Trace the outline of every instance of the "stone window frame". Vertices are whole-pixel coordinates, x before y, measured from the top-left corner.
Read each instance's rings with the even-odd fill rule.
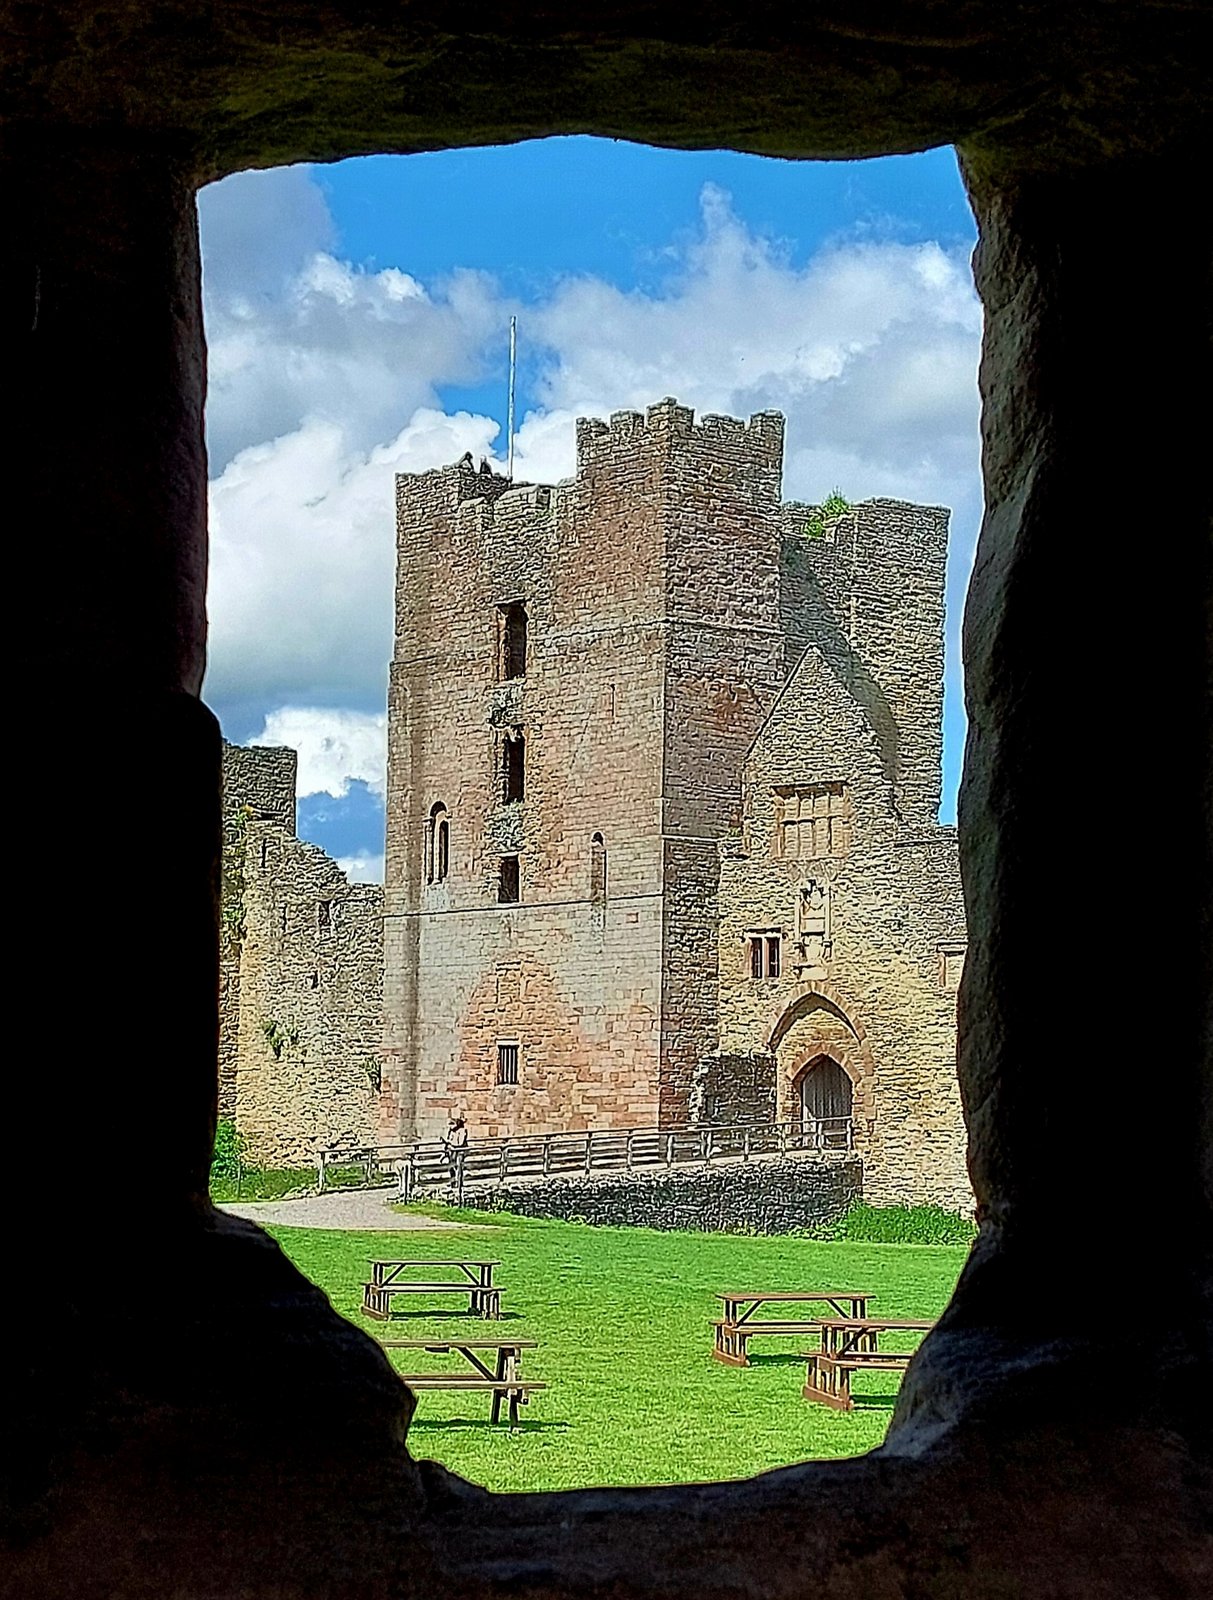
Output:
[[[553,1594],[584,1590],[587,1570],[619,1588],[701,1586],[743,1559],[754,1591],[811,1587],[822,1572],[930,1575],[964,1565],[974,1595],[991,1592],[1018,1556],[1072,1593],[1191,1581],[1197,1486],[1184,1473],[1190,1394],[1205,1347],[1191,1243],[1154,1236],[1155,1264],[1174,1274],[1164,1313],[1170,1359],[1120,1389],[1112,1420],[1090,1372],[1125,1370],[1124,1332],[1097,1295],[1037,1296],[1027,1319],[1024,1289],[1057,1281],[1056,1215],[1101,1193],[1105,1214],[1070,1269],[1095,1285],[1148,1236],[1137,1191],[1120,1183],[1102,1081],[1108,1070],[1097,1004],[1070,1006],[1084,1025],[1072,1072],[1036,1075],[1024,1116],[1019,1063],[1031,1054],[1035,926],[1014,905],[1019,864],[1069,869],[1072,898],[1098,924],[1110,831],[1096,803],[1085,853],[1056,824],[1056,794],[1084,797],[1092,748],[1144,709],[1173,724],[1171,838],[1206,844],[1207,614],[1203,484],[1183,458],[1168,483],[1168,694],[1150,707],[1136,685],[1095,697],[1089,744],[1074,738],[1071,697],[1056,693],[1059,673],[1079,682],[1115,637],[1092,570],[1124,571],[1116,558],[1075,569],[1074,540],[1035,537],[1084,504],[1095,525],[1117,526],[1121,506],[1148,503],[1144,471],[1189,434],[1172,396],[1187,394],[1192,354],[1158,335],[1158,305],[1181,312],[1208,280],[1199,228],[1164,252],[1123,251],[1124,219],[1178,202],[1203,98],[1191,94],[1189,33],[1166,21],[1061,16],[1043,41],[1035,19],[956,8],[936,34],[894,9],[845,33],[810,18],[795,41],[799,92],[766,117],[745,73],[770,75],[761,25],[747,55],[691,37],[670,53],[670,95],[656,108],[643,72],[619,73],[616,52],[534,34],[517,46],[520,79],[556,47],[584,77],[582,128],[743,149],[762,140],[805,155],[875,155],[957,141],[979,225],[978,280],[986,311],[982,390],[988,513],[970,597],[964,654],[972,717],[962,854],[983,968],[960,1057],[983,1234],[948,1314],[908,1376],[888,1446],[876,1459],[816,1463],[744,1483],[515,1498],[453,1490],[443,1504],[451,1591],[544,1575]],[[87,472],[96,510],[79,543],[84,558],[109,519],[124,521],[123,564],[64,558],[62,614],[72,616],[68,573],[88,596],[52,688],[122,650],[123,688],[177,697],[155,732],[172,759],[211,736],[192,705],[201,677],[205,463],[201,449],[201,326],[191,183],[263,162],[333,158],[416,141],[416,113],[400,104],[391,73],[315,70],[346,38],[376,66],[396,44],[335,8],[317,44],[311,19],[283,14],[271,66],[259,34],[200,36],[207,75],[175,34],[172,74],[160,68],[161,38],[147,30],[123,108],[139,138],[123,151],[89,136],[113,102],[107,56],[82,33],[97,70],[55,40],[72,83],[70,117],[54,118],[37,69],[21,73],[36,97],[23,195],[47,263],[29,270],[53,337],[28,341],[46,384],[28,389],[24,421],[59,448],[42,415],[100,365],[117,337],[132,358],[112,371],[86,447],[55,472],[27,470],[13,486],[29,526],[53,526],[48,497],[79,505]],[[368,1397],[383,1368],[302,1289],[285,1305],[281,1277],[249,1270],[247,1230],[205,1213],[196,1151],[148,1186],[146,1213],[169,1244],[197,1248],[176,1217],[207,1226],[217,1320],[251,1305],[238,1353],[286,1382],[330,1382],[335,1344]],[[178,781],[185,804],[164,809],[168,926],[141,980],[153,1013],[184,1037],[173,1102],[143,1093],[137,1052],[119,1114],[148,1102],[169,1155],[209,1116],[206,1053],[193,1048],[194,987],[212,988],[213,926],[195,933],[210,790],[196,767],[164,762],[166,793]],[[1157,1024],[1168,1063],[1173,1135],[1148,1175],[1167,1208],[1199,1204],[1197,1130],[1206,1062],[1193,1051],[1200,966],[1181,962]],[[240,1437],[256,1435],[267,1455],[239,1457],[249,1495],[297,1465],[288,1440],[273,1454],[280,1391],[249,1384]],[[1153,346],[1152,405],[1132,409],[1105,349],[1109,324]],[[445,110],[437,100],[424,128],[434,143],[499,127],[490,84],[470,126],[456,58]],[[279,1502],[302,1519],[336,1511],[334,1455],[318,1454]],[[30,1555],[50,1588],[75,1561],[112,1559],[103,1541],[37,1540]],[[1193,870],[1159,891],[1172,926],[1208,909],[1208,877]],[[125,1235],[111,1228],[76,1265],[108,1288]],[[104,469],[114,438],[138,440],[138,466],[117,495]],[[44,279],[93,314],[58,338]],[[393,1550],[426,1548],[432,1496],[414,1525],[403,1514]],[[78,737],[113,745],[114,699],[95,726],[81,696]],[[369,1440],[399,1440],[401,1406],[366,1423]],[[86,961],[100,1037],[110,973]],[[939,1526],[940,1479],[963,1508],[963,1528]],[[200,1458],[217,1431],[205,1407],[191,1427]],[[265,89],[254,130],[242,114],[248,84]],[[380,1524],[357,1550],[370,1564],[385,1543]],[[1106,1488],[1124,1486],[1123,1515],[1109,1520]],[[523,108],[522,136],[555,131]],[[1023,1473],[990,1474],[990,1459],[1027,1462]],[[147,396],[159,403],[155,428],[139,429]],[[720,95],[692,92],[714,67]],[[883,1542],[856,1545],[857,1519]],[[1134,1452],[1112,1480],[1126,1437]],[[603,17],[608,41],[628,30]],[[1038,670],[1045,643],[1057,672]]]
[[[937,981],[940,989],[953,992],[958,988],[965,958],[967,956],[968,940],[945,940],[937,943]],[[960,969],[954,982],[948,978],[949,958],[960,957]]]
[[[783,946],[786,931],[780,926],[747,928],[742,936],[746,951],[746,970],[750,983],[776,981],[781,977],[783,970]]]
[[[847,778],[833,778],[802,784],[775,785],[774,853],[778,859],[803,861],[846,858],[851,852],[854,833],[854,808],[851,784]],[[826,806],[804,815],[804,802],[827,800]],[[827,848],[818,850],[818,829],[824,822]],[[804,835],[802,830],[808,831],[814,848],[803,849]],[[797,846],[793,851],[788,848],[789,832],[794,834]],[[827,803],[835,798],[840,802],[836,808]],[[790,815],[794,803],[795,816]]]
[[[592,904],[600,905],[606,902],[608,895],[608,856],[604,834],[600,831],[595,831],[591,837],[590,890],[590,900]]]
[[[522,903],[522,874],[520,852],[505,852],[499,859],[497,886],[497,904],[502,905],[515,905]],[[507,863],[513,863],[512,869]]]
[[[526,778],[526,736],[521,726],[515,725],[503,730],[500,746],[499,764],[500,796],[502,804],[520,804],[525,800]]]
[[[315,918],[317,939],[327,939],[335,934],[338,924],[338,910],[336,900],[330,896],[321,896],[317,898]]]
[[[521,1041],[517,1039],[498,1039],[496,1046],[496,1087],[518,1087],[521,1080],[522,1050]]]
[[[424,875],[426,886],[432,886],[444,882],[449,875],[450,861],[450,812],[444,801],[438,800],[431,805],[426,819],[424,846]]]

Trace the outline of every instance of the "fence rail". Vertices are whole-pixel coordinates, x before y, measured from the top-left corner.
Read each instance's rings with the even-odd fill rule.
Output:
[[[451,1151],[443,1141],[417,1141],[352,1150],[331,1149],[320,1152],[316,1165],[319,1190],[349,1186],[344,1176],[359,1171],[366,1186],[384,1178],[395,1182],[404,1201],[419,1193],[454,1187],[461,1195],[465,1188],[517,1178],[531,1178],[748,1159],[772,1154],[845,1152],[853,1149],[853,1122],[848,1116],[791,1122],[668,1128],[651,1127],[620,1130],[599,1130],[473,1141],[461,1151]]]

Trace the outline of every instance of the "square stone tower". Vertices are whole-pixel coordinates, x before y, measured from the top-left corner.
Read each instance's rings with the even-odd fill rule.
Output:
[[[787,675],[781,604],[782,417],[702,418],[669,399],[646,411],[578,422],[576,478],[558,487],[514,486],[467,458],[448,469],[398,477],[395,643],[389,691],[384,1039],[381,1138],[434,1137],[455,1110],[467,1115],[473,1137],[686,1122],[697,1064],[716,1044],[719,840],[736,820],[745,758]]]

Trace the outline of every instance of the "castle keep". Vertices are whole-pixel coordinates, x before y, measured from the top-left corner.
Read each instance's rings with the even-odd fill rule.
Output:
[[[516,486],[471,462],[397,478],[398,577],[390,686],[380,1139],[436,1136],[458,1110],[476,1136],[777,1117],[811,1126],[823,1144],[854,1141],[870,1199],[968,1204],[955,1056],[955,994],[965,937],[953,834],[939,824],[946,512],[881,499],[829,521],[781,498],[783,418],[702,418],[669,399],[647,411],[577,422],[577,475],[559,487]]]

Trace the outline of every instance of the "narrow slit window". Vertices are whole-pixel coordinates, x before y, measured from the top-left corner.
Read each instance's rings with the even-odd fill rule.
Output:
[[[520,861],[517,855],[502,856],[500,863],[498,889],[498,902],[503,904],[520,902]]]
[[[513,602],[499,608],[499,665],[501,679],[508,680],[524,677],[527,669],[528,623],[526,610],[522,602]]]
[[[502,1041],[497,1044],[497,1073],[496,1080],[498,1085],[517,1085],[519,1081],[519,1065],[520,1047],[517,1042]]]
[[[504,799],[506,803],[519,802],[524,799],[525,779],[525,738],[521,733],[517,733],[505,740],[503,757]]]
[[[604,836],[599,832],[595,832],[592,837],[591,846],[590,898],[593,903],[600,904],[607,899],[607,857]]]
[[[330,900],[319,900],[317,904],[316,922],[318,935],[325,936],[332,932],[334,923],[333,906]]]
[[[749,962],[751,979],[761,979],[764,975],[764,941],[760,938],[750,938],[749,943]]]
[[[778,936],[766,938],[766,976],[770,978],[778,978],[780,974],[781,941]]]

